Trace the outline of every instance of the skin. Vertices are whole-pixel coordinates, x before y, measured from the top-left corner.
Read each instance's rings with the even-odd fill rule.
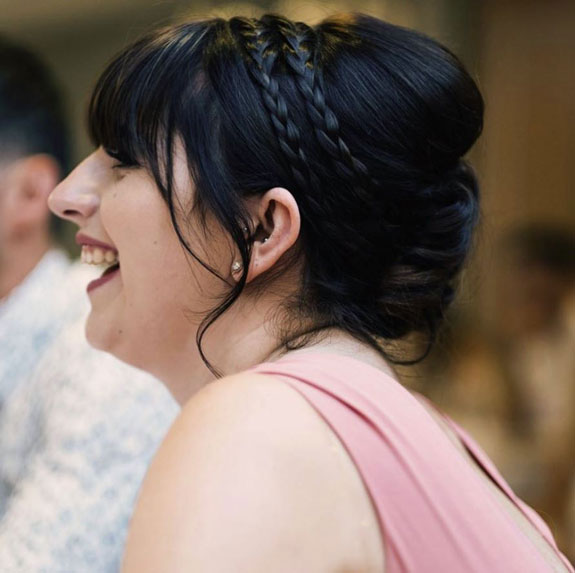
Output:
[[[83,233],[118,248],[121,273],[90,293],[92,309],[86,328],[90,343],[160,377],[184,408],[160,448],[145,479],[129,531],[123,566],[124,573],[181,572],[267,572],[384,571],[385,551],[376,514],[358,471],[338,438],[300,394],[274,377],[243,371],[252,365],[280,358],[270,312],[278,307],[280,296],[297,288],[297,276],[285,275],[256,299],[245,295],[215,323],[204,340],[205,354],[227,376],[216,380],[200,359],[194,339],[201,318],[195,315],[214,305],[214,296],[222,293],[222,283],[184,252],[174,232],[165,203],[145,169],[115,168],[116,161],[99,148],[82,162],[52,193],[48,202],[55,213],[78,224]],[[300,231],[300,216],[296,201],[287,189],[273,188],[248,203],[253,225],[267,241],[255,240],[247,278],[248,282],[274,266],[296,242]],[[196,253],[231,283],[239,277],[230,270],[237,254],[223,231],[212,220],[208,242],[199,235],[186,237]],[[312,347],[289,353],[321,352],[349,355],[379,368],[386,375],[397,378],[388,364],[372,349],[334,328]],[[445,427],[445,431],[512,518],[523,528],[558,571],[563,569],[541,536],[463,450],[458,439]],[[175,153],[175,176],[177,196],[184,208],[191,204],[194,193],[182,153]]]
[[[124,571],[225,571],[233,561],[235,571],[324,570],[382,571],[383,552],[379,527],[370,500],[353,463],[333,433],[299,394],[275,378],[241,372],[252,365],[276,358],[277,339],[270,324],[270,313],[279,305],[279,295],[297,288],[297,280],[289,275],[257,300],[243,297],[209,329],[203,347],[211,362],[229,375],[216,381],[197,353],[195,335],[203,313],[214,305],[214,293],[221,294],[225,285],[184,252],[173,229],[167,207],[149,174],[143,168],[119,168],[116,161],[99,148],[84,160],[53,192],[48,201],[53,212],[76,223],[84,234],[113,246],[119,251],[120,274],[89,293],[92,308],[85,331],[91,344],[159,377],[184,407],[150,469],[133,519],[126,551]],[[248,205],[258,235],[248,273],[248,282],[272,267],[299,237],[300,219],[297,203],[288,190],[274,187]],[[221,229],[213,221],[208,243],[199,235],[187,237],[195,252],[231,283],[240,277],[230,269],[238,254]],[[352,354],[393,373],[376,352],[339,332],[332,331],[313,349]],[[186,164],[179,154],[175,163],[176,190],[183,207],[190,205],[193,195]]]
[[[84,160],[52,193],[49,203],[54,212],[78,224],[82,233],[116,247],[119,253],[121,268],[116,278],[89,293],[92,309],[86,328],[88,339],[93,346],[111,353],[122,360],[152,373],[162,380],[182,404],[214,377],[199,356],[195,339],[200,320],[229,287],[211,274],[183,250],[170,221],[168,208],[148,173],[143,169],[115,168],[117,162],[100,149]],[[245,301],[231,309],[207,332],[205,350],[211,361],[226,373],[238,372],[262,360],[270,354],[275,342],[267,331],[262,315],[277,304],[277,298],[268,297],[259,301],[254,313],[254,301]],[[294,199],[287,190],[277,188],[269,191],[259,206],[254,204],[254,217],[264,217],[267,210],[274,213],[274,233],[267,242],[256,241],[249,280],[270,267],[295,241],[299,232],[299,213]],[[236,280],[230,271],[234,259],[230,242],[214,223],[207,241],[196,235],[188,238],[198,256],[209,263],[230,282]],[[179,159],[176,168],[176,187],[184,209],[191,203],[192,195],[185,164]]]
[[[44,153],[25,157],[0,159],[0,299],[4,298],[25,279],[52,245],[49,228],[49,220],[50,212],[47,205],[47,198],[58,182],[60,174],[57,162]]]

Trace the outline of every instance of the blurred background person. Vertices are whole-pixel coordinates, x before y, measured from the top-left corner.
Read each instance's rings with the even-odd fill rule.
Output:
[[[7,573],[14,571],[103,572],[118,570],[128,523],[137,491],[151,458],[176,412],[175,404],[162,386],[150,377],[88,347],[82,331],[89,305],[84,286],[95,277],[89,268],[71,263],[64,251],[56,246],[55,236],[61,231],[52,219],[45,199],[66,171],[68,163],[68,140],[61,97],[47,69],[32,52],[0,38],[0,570]]]
[[[567,501],[575,484],[575,317],[575,235],[573,231],[554,225],[528,224],[516,228],[504,236],[499,245],[497,264],[499,272],[496,311],[489,327],[468,321],[460,314],[453,317],[440,349],[427,365],[435,374],[435,384],[429,386],[426,393],[438,402],[468,429],[492,455],[496,463],[521,498],[534,506],[547,521],[570,558],[575,558],[574,506]]]
[[[527,443],[528,454],[524,457],[531,462],[531,481],[524,486],[524,497],[531,499],[550,520],[557,525],[565,543],[570,543],[571,558],[575,557],[575,539],[568,540],[567,523],[567,500],[571,483],[575,477],[575,231],[539,224],[519,228],[508,235],[502,245],[503,267],[495,338],[509,370],[508,375],[512,382],[511,386],[524,410],[517,419],[516,428]]]

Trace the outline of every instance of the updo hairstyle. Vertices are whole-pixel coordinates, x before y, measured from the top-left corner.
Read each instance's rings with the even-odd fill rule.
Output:
[[[197,334],[198,349],[209,368],[218,375],[201,350],[204,331],[236,301],[242,292],[261,293],[298,261],[302,262],[301,290],[282,304],[280,347],[302,347],[328,327],[338,327],[378,349],[391,363],[415,363],[429,352],[440,323],[454,296],[456,279],[470,249],[479,214],[478,185],[471,167],[462,158],[481,134],[484,102],[474,81],[451,51],[427,36],[360,13],[333,15],[313,27],[270,13],[258,19],[243,17],[194,21],[152,32],[123,51],[108,67],[97,84],[90,104],[89,123],[93,141],[126,164],[149,169],[170,210],[174,227],[187,251],[212,273],[219,274],[195,254],[184,227],[193,225],[209,235],[205,217],[212,216],[236,244],[245,270],[249,266],[252,244],[262,231],[253,228],[244,201],[277,186],[287,188],[296,199],[301,215],[301,232],[297,242],[272,269],[246,284],[245,273],[237,283],[230,284],[225,298],[204,318]],[[188,213],[179,213],[173,185],[173,155],[176,141],[181,140],[196,193],[194,204]],[[423,333],[427,342],[423,356],[413,360],[397,360],[383,348],[385,341],[398,341],[413,332]]]

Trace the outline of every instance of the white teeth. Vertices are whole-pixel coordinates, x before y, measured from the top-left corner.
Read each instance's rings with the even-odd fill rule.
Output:
[[[118,262],[118,254],[111,250],[87,245],[83,245],[81,253],[81,261],[86,264],[103,265],[110,265]]]
[[[104,255],[103,251],[99,248],[95,248],[93,252],[93,260],[94,264],[101,264],[104,260]]]

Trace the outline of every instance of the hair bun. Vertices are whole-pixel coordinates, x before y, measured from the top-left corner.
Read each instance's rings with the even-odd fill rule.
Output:
[[[396,264],[391,266],[383,282],[379,304],[387,315],[394,316],[395,335],[399,338],[413,331],[426,330],[430,336],[430,348],[447,309],[455,297],[457,276],[465,263],[472,245],[473,232],[480,216],[478,180],[473,169],[465,160],[461,159],[433,183],[423,189],[418,199],[417,214],[413,216],[411,225],[403,227],[401,253]],[[398,298],[398,292],[403,292],[403,298]]]

